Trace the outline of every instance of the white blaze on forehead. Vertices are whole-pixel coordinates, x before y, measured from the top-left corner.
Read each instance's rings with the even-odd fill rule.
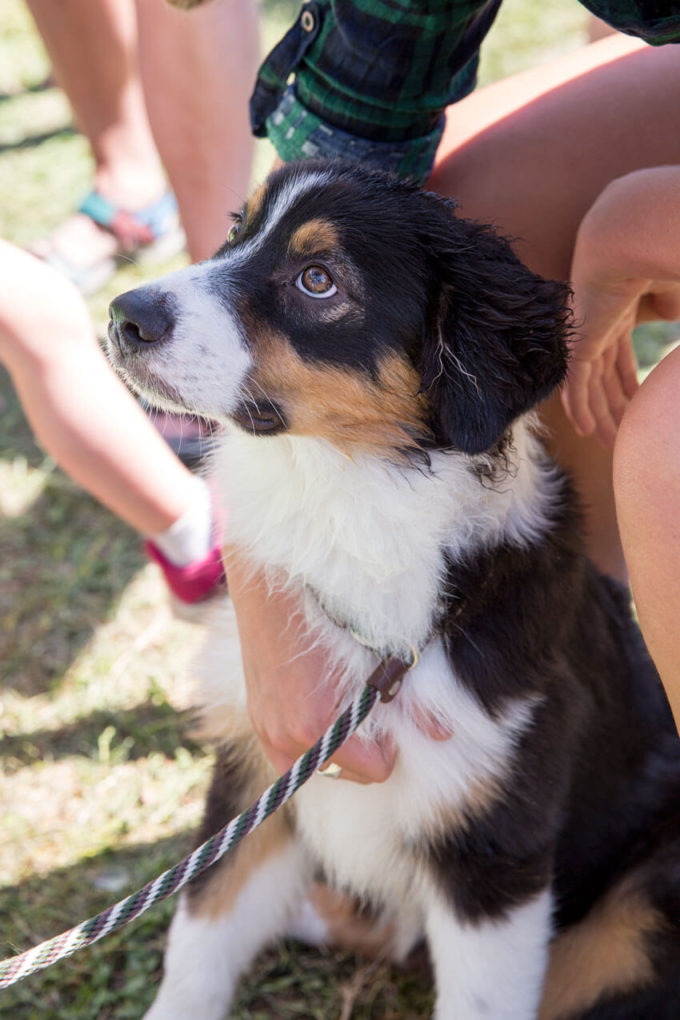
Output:
[[[279,224],[282,218],[304,194],[316,188],[322,188],[332,180],[332,174],[327,171],[303,171],[287,181],[276,197],[263,222],[258,228],[256,235],[237,244],[234,248],[229,250],[226,257],[236,263],[241,262],[261,248]]]

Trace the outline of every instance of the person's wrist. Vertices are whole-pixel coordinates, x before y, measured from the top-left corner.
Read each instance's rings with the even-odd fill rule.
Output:
[[[307,158],[339,158],[392,172],[399,176],[425,184],[431,173],[437,149],[443,133],[444,121],[443,115],[433,128],[423,135],[400,141],[385,141],[362,137],[344,130],[317,115],[298,98],[294,86],[290,86],[276,109],[266,120],[266,129],[269,139],[282,161],[287,162]]]
[[[583,218],[577,236],[574,261],[580,260],[601,283],[612,286],[619,282],[620,287],[633,291],[637,282],[643,291],[654,280],[680,281],[680,169],[675,167],[653,167],[631,173],[611,181],[603,190]]]
[[[610,322],[614,322],[622,309],[635,305],[650,287],[651,279],[635,272],[634,257],[619,218],[606,200],[598,201],[591,208],[580,224],[575,244],[571,272],[571,284],[574,296],[573,303],[577,328],[595,312],[598,320],[610,318]]]

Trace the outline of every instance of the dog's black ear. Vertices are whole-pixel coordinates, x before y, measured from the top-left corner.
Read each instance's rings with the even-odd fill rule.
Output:
[[[475,455],[495,446],[513,420],[550,394],[565,377],[570,314],[568,305],[569,289],[565,284],[543,279],[530,271],[518,260],[507,241],[487,226],[455,217],[450,205],[429,195],[431,206],[427,241],[437,283],[421,352],[422,388],[428,397],[433,415],[433,430],[438,443]]]

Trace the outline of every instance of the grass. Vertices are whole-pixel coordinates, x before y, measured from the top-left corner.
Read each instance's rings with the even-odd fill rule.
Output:
[[[4,779],[0,796],[0,957],[28,947],[101,910],[175,862],[190,849],[209,772],[211,755],[190,739],[187,712],[191,702],[190,663],[201,638],[201,627],[173,618],[156,568],[146,562],[137,537],[74,485],[34,443],[6,375],[0,374],[0,764]],[[73,129],[65,97],[48,82],[49,67],[23,2],[6,0],[0,9],[0,235],[21,244],[45,233],[69,214],[90,183],[92,167],[86,143]],[[432,1001],[426,961],[421,959],[405,970],[287,944],[263,956],[243,984],[233,1015],[241,1020],[316,1018],[323,1020],[415,1020],[429,1015]],[[124,1020],[139,1017],[152,997],[172,905],[165,902],[117,934],[1,994],[0,1012],[14,1020]],[[586,12],[573,0],[507,0],[486,49],[481,78],[486,82],[581,44],[585,38]],[[90,303],[94,320],[103,329],[109,298],[140,280],[144,271],[128,266]],[[295,4],[268,0],[263,7],[265,45],[271,45],[282,32]],[[645,362],[652,363],[669,337],[666,329],[656,328],[643,336]],[[255,176],[263,176],[272,154],[264,142],[258,148]]]

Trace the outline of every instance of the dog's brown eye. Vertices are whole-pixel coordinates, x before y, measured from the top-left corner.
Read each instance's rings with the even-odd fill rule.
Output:
[[[301,272],[295,281],[298,288],[306,294],[315,298],[325,298],[333,296],[337,292],[337,288],[331,276],[327,270],[320,266],[310,266]]]
[[[234,242],[236,238],[241,231],[242,227],[242,222],[239,220],[235,220],[232,225],[229,231],[228,236],[228,241],[230,244]]]

